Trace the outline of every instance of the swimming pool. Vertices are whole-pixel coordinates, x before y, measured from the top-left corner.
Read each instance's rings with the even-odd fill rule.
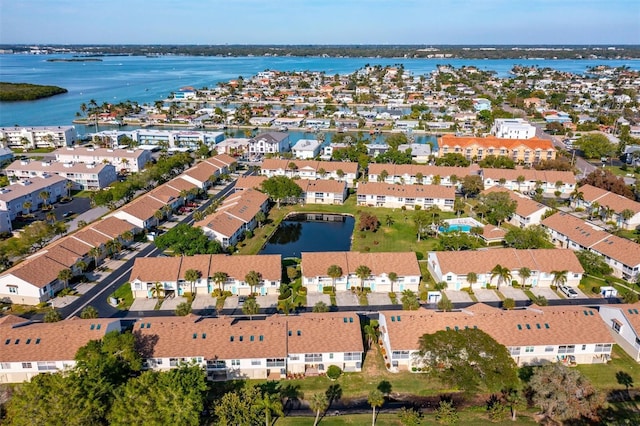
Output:
[[[441,232],[449,232],[458,231],[462,232],[469,233],[472,227],[471,225],[463,224],[451,224],[446,228],[440,225],[439,230]]]

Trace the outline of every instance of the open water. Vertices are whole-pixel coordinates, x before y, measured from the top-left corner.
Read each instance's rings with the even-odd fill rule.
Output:
[[[367,64],[384,66],[402,63],[406,69],[416,75],[428,74],[440,64],[448,64],[458,67],[465,65],[475,66],[483,70],[492,70],[504,78],[514,65],[534,65],[581,74],[589,67],[602,64],[614,67],[626,65],[633,69],[640,69],[640,60],[496,60],[364,58],[278,57],[208,57],[168,56],[154,57],[128,56],[102,57],[102,62],[46,62],[52,58],[71,58],[71,55],[0,55],[0,81],[54,85],[66,88],[68,93],[37,101],[0,103],[0,126],[70,125],[80,105],[93,99],[99,104],[106,102],[136,101],[143,104],[166,98],[171,93],[185,86],[192,86],[196,88],[213,87],[217,83],[242,76],[246,78],[268,69],[284,71],[325,71],[327,75],[351,73]]]

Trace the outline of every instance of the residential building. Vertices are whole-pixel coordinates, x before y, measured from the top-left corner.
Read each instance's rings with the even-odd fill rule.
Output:
[[[228,154],[233,156],[238,155],[243,155],[249,151],[249,138],[230,138],[222,141],[216,144],[215,149],[218,154]]]
[[[583,207],[590,209],[595,205],[598,211],[597,214],[606,220],[609,218],[615,221],[619,228],[630,229],[636,229],[640,224],[640,203],[622,196],[591,185],[583,185],[577,188],[576,193],[581,193],[581,200],[573,196],[573,203],[578,207]],[[623,212],[627,210],[633,215],[625,220]]]
[[[415,252],[379,253],[337,252],[302,252],[301,269],[303,283],[311,293],[323,293],[323,287],[329,287],[335,285],[336,291],[343,291],[350,290],[354,287],[368,287],[373,292],[385,293],[391,291],[401,292],[407,290],[417,291],[421,276],[420,269]],[[328,268],[333,265],[338,265],[342,271],[343,275],[334,281],[328,274]],[[363,280],[357,274],[359,266],[365,266],[370,269],[371,274]],[[393,284],[389,278],[391,272],[396,272],[397,278]]]
[[[289,133],[281,132],[265,132],[267,133],[262,133],[249,140],[249,154],[261,154],[285,152],[290,151]]]
[[[319,156],[321,148],[322,142],[315,139],[299,139],[296,143],[291,149],[293,154],[295,158],[304,159],[312,159]]]
[[[199,188],[205,190],[209,188],[221,175],[230,173],[237,166],[237,159],[226,154],[220,154],[199,162],[181,174],[180,177],[190,182]]]
[[[258,191],[251,189],[233,194],[224,200],[216,212],[195,223],[194,226],[201,227],[205,234],[210,238],[218,240],[224,248],[238,243],[244,235],[244,232],[253,230],[257,225],[256,216],[259,211],[266,213],[268,209],[268,196]]]
[[[0,353],[0,383],[17,383],[29,381],[35,376],[42,373],[53,373],[73,367],[76,363],[75,356],[77,351],[91,341],[101,339],[108,333],[112,331],[121,331],[122,327],[119,319],[85,319],[75,318],[65,321],[50,323],[36,322],[12,315],[0,318],[0,333],[3,341]]]
[[[146,369],[163,370],[177,367],[183,362],[194,362],[204,368],[209,380],[253,379],[270,379],[275,380],[286,378],[288,374],[299,373],[313,376],[326,372],[329,366],[335,365],[348,372],[360,372],[364,350],[358,315],[351,313],[327,313],[319,314],[308,313],[297,316],[270,316],[254,321],[242,318],[199,318],[195,316],[165,318],[161,317],[145,318],[134,325],[134,334],[143,337],[153,337],[154,344],[145,363]],[[341,335],[340,339],[331,338],[337,334]]]
[[[161,201],[146,194],[125,205],[110,215],[123,220],[124,220],[141,229],[149,229],[158,225],[159,220],[156,216],[156,212],[161,212],[165,204]]]
[[[120,139],[126,136],[133,140],[138,147],[145,149],[152,149],[163,146],[169,149],[183,148],[189,150],[196,150],[202,142],[212,148],[218,143],[224,140],[224,132],[217,132],[186,130],[160,130],[156,129],[140,128],[140,129],[121,131],[108,130],[94,134],[94,137],[109,138],[112,142],[113,147],[120,145]]]
[[[432,154],[431,149],[431,145],[427,143],[425,144],[412,143],[410,144],[400,144],[397,149],[401,152],[407,152],[410,148],[411,152],[411,156],[412,160],[418,163],[425,163],[429,162]]]
[[[628,280],[634,280],[640,272],[640,245],[630,240],[610,234],[600,227],[563,212],[559,212],[541,221],[542,225],[547,229],[553,242],[559,246],[573,250],[588,250],[601,255],[607,264],[612,268],[615,275]]]
[[[491,134],[497,138],[512,139],[530,139],[536,137],[536,128],[522,118],[503,118],[505,119],[496,118],[491,129]]]
[[[68,146],[74,145],[77,141],[77,135],[75,127],[71,126],[48,126],[26,127],[19,127],[0,127],[0,139],[4,140],[3,145],[8,148],[17,149],[52,148]]]
[[[368,167],[368,176],[367,178],[369,182],[378,182],[408,184],[441,185],[451,187],[458,187],[465,176],[482,174],[480,168],[475,164],[468,167],[458,167],[406,164],[408,165],[391,164],[371,163]]]
[[[526,285],[534,287],[548,287],[554,284],[554,271],[567,271],[566,278],[566,286],[577,287],[582,277],[584,270],[573,251],[566,249],[530,249],[498,248],[459,252],[428,252],[428,268],[436,282],[446,282],[448,289],[457,290],[474,285],[483,288],[489,285],[498,286],[498,279],[492,276],[492,269],[499,264],[510,271],[512,280],[522,281],[519,276],[519,270],[524,267],[528,268],[531,272],[531,276],[526,280]],[[471,285],[467,280],[467,275],[472,272],[477,275],[477,282]],[[508,286],[512,284],[510,279],[509,282],[500,284]]]
[[[21,179],[36,177],[44,177],[48,175],[58,175],[73,182],[73,189],[79,190],[100,189],[105,188],[117,180],[117,174],[114,166],[110,164],[96,163],[89,163],[85,164],[77,163],[67,163],[44,161],[16,160],[6,168],[7,177]]]
[[[617,305],[601,305],[599,308],[599,313],[602,320],[609,329],[616,343],[628,353],[636,362],[640,362],[640,305],[636,304],[621,304]]]
[[[455,198],[455,189],[452,187],[447,187],[440,185],[412,185],[390,184],[379,182],[359,182],[357,189],[357,204],[379,207],[394,208],[405,208],[416,209],[416,206],[427,209],[433,206],[437,207],[445,211],[452,211]]]
[[[152,160],[151,151],[139,149],[134,150],[120,149],[94,148],[78,147],[68,147],[55,150],[54,152],[57,161],[63,163],[112,164],[118,172],[133,173],[139,172],[144,168],[146,164]]]
[[[261,255],[231,256],[220,254],[218,255],[200,255],[181,257],[152,257],[136,258],[130,276],[131,289],[135,298],[150,298],[157,297],[155,286],[159,282],[163,296],[170,297],[176,295],[181,296],[194,290],[196,294],[209,295],[218,287],[221,291],[229,291],[235,295],[248,295],[253,291],[261,295],[278,294],[282,275],[281,255]],[[258,272],[261,278],[260,283],[252,289],[246,282],[245,278],[250,271]],[[201,278],[194,283],[186,281],[185,274],[190,268],[200,272]],[[213,279],[215,272],[225,272],[229,278],[223,283],[216,283]]]
[[[494,136],[490,136],[482,138],[474,137],[459,137],[452,135],[444,135],[439,139],[438,144],[439,149],[438,154],[441,157],[449,153],[456,153],[461,155],[470,161],[480,161],[490,155],[507,157],[518,163],[530,165],[538,163],[545,160],[552,160],[556,158],[556,150],[550,140],[541,139],[536,137],[528,139],[512,139],[498,138]]]
[[[7,164],[13,161],[14,159],[14,154],[12,150],[10,148],[6,147],[0,147],[0,164],[2,165]]]
[[[544,194],[552,195],[558,190],[561,196],[567,197],[575,190],[576,184],[576,179],[573,172],[567,171],[540,170],[520,168],[510,169],[483,168],[482,173],[485,189],[498,186],[514,191],[525,192],[530,191],[534,191],[538,188],[542,189]]]
[[[422,335],[447,330],[479,329],[485,332],[500,344],[505,346],[518,366],[537,365],[553,362],[558,362],[565,365],[606,363],[610,358],[614,340],[602,323],[596,310],[579,306],[543,306],[532,305],[525,309],[505,310],[478,303],[460,311],[444,312],[426,310],[410,311],[390,311],[380,312],[379,321],[380,338],[389,357],[391,371],[412,371],[423,366],[418,355],[419,349],[419,339]]]
[[[67,193],[66,185],[67,179],[56,175],[46,175],[43,177],[35,177],[18,181],[0,189],[0,210],[8,213],[10,220],[15,220],[18,216],[38,210],[43,203],[52,204],[57,201]],[[45,199],[40,196],[44,193],[48,194]],[[30,203],[30,207],[25,209],[25,203]],[[9,222],[9,231],[11,230]]]
[[[293,160],[265,159],[262,164],[261,169],[261,174],[268,177],[277,176],[285,176],[293,178],[308,179],[314,180],[319,179],[330,179],[346,182],[350,188],[358,176],[358,164],[354,162],[313,161],[307,160]]]
[[[343,181],[318,179],[320,180],[296,179],[295,182],[302,190],[301,201],[306,204],[343,204],[347,197],[347,184]]]
[[[480,194],[485,195],[502,192],[507,193],[510,199],[516,202],[516,208],[514,214],[507,221],[517,227],[524,228],[533,225],[539,225],[543,217],[551,208],[535,201],[519,193],[507,189],[503,187],[495,186],[485,190]]]

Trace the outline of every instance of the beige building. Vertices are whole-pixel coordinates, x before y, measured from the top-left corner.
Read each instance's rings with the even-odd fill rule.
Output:
[[[474,137],[459,137],[452,135],[443,135],[438,142],[438,155],[441,157],[449,153],[456,153],[461,155],[470,161],[480,161],[490,155],[507,157],[518,163],[530,165],[538,163],[545,160],[552,160],[556,158],[556,151],[551,142],[552,141],[542,139],[535,137],[528,139],[507,139],[490,136],[484,138]]]

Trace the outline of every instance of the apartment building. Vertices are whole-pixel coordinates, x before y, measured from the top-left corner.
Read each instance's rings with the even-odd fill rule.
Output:
[[[8,213],[10,220],[14,220],[21,215],[30,213],[39,209],[44,202],[51,204],[57,201],[67,193],[66,185],[67,179],[56,175],[46,175],[43,177],[36,177],[20,180],[5,187],[0,189],[0,211],[4,211]],[[46,193],[47,198],[41,197]]]
[[[20,179],[28,179],[34,177],[44,177],[48,175],[57,175],[67,179],[73,183],[73,189],[80,190],[93,190],[105,188],[117,180],[117,175],[115,167],[111,164],[97,163],[68,163],[45,161],[16,160],[5,169],[8,177]]]
[[[522,118],[506,118],[504,119],[496,118],[490,132],[494,136],[498,138],[509,139],[530,139],[536,137],[536,128]]]
[[[305,160],[265,159],[262,164],[261,169],[261,174],[266,177],[279,176],[285,176],[293,178],[316,180],[317,179],[345,181],[349,187],[353,187],[353,182],[358,178],[358,164],[350,162],[317,161]]]
[[[284,132],[265,132],[267,133],[262,133],[249,140],[249,154],[261,154],[285,152],[290,152],[290,147],[289,134]]]
[[[46,126],[24,127],[15,126],[17,127],[0,127],[0,140],[4,140],[3,145],[10,148],[15,149],[54,148],[59,147],[71,146],[76,143],[78,138],[75,127],[71,126]]]
[[[545,160],[552,160],[556,158],[556,151],[551,141],[535,137],[528,139],[512,139],[498,138],[494,136],[489,136],[484,138],[472,137],[460,137],[452,135],[444,135],[438,141],[438,155],[441,157],[449,153],[456,153],[461,155],[469,161],[480,161],[490,155],[507,157],[518,163],[529,165],[535,164]]]
[[[455,188],[438,185],[412,185],[390,184],[379,182],[359,182],[357,189],[357,204],[370,206],[392,208],[400,208],[417,209],[415,207],[427,209],[433,206],[437,207],[445,211],[452,211],[454,206],[455,194]]]
[[[92,148],[80,147],[68,147],[58,149],[53,153],[57,161],[63,163],[110,164],[114,166],[117,172],[134,173],[141,171],[147,163],[152,160],[151,152],[147,150],[137,149],[136,150],[122,149]]]
[[[508,218],[508,222],[515,226],[523,228],[533,225],[539,225],[544,215],[552,209],[542,204],[537,202],[519,193],[507,189],[503,187],[495,186],[481,192],[481,196],[485,196],[492,193],[507,193],[510,199],[516,202],[516,209],[512,216]]]
[[[591,185],[582,185],[576,190],[576,194],[580,192],[581,196],[579,199],[574,196],[573,202],[576,207],[582,207],[590,209],[596,206],[598,215],[605,217],[609,209],[611,213],[611,218],[620,228],[627,229],[636,229],[640,224],[640,203],[622,196]],[[623,211],[628,211],[631,216],[627,219],[624,218]]]
[[[464,177],[472,175],[481,175],[481,169],[475,164],[468,167],[458,167],[406,164],[408,165],[371,163],[368,167],[368,182],[382,182],[392,184],[398,183],[403,184],[439,185],[457,187],[459,186]]]

